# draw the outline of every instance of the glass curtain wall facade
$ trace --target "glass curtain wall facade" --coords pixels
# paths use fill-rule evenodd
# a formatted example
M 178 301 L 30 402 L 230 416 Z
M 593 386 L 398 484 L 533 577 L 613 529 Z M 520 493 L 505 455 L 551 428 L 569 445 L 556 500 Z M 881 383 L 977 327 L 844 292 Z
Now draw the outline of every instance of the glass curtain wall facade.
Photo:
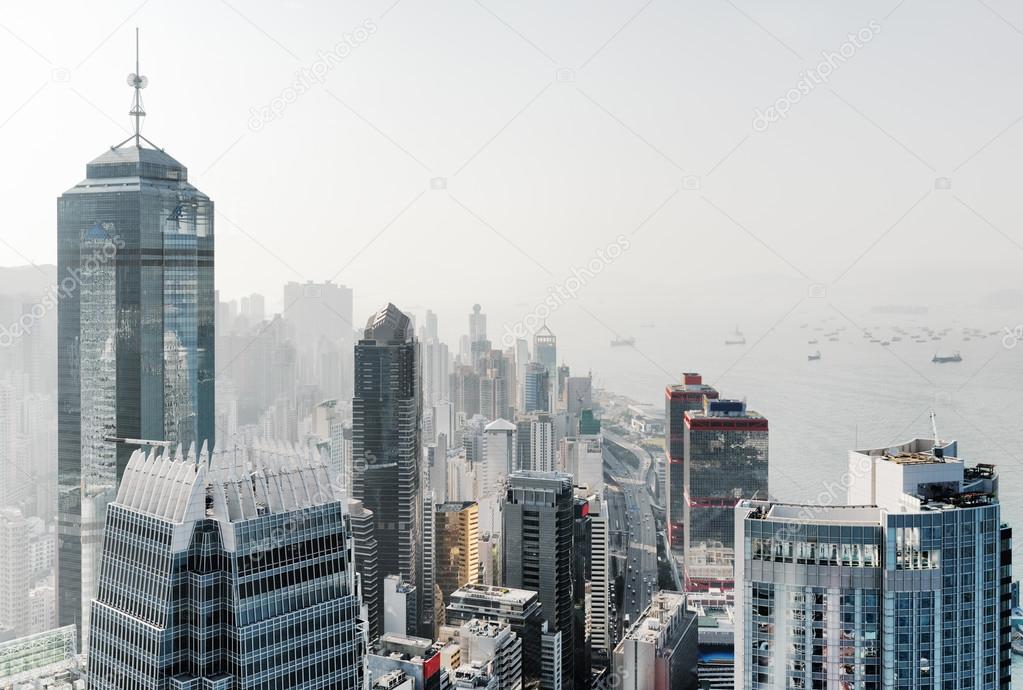
M 301 688 L 361 689 L 366 645 L 347 517 L 333 494 L 326 461 L 280 449 L 197 457 L 136 453 L 131 457 L 115 501 L 108 506 L 99 594 L 93 604 L 92 642 L 89 654 L 89 689 L 222 690 Z
M 686 586 L 688 591 L 704 591 L 710 588 L 731 588 L 733 584 L 734 543 L 734 509 L 739 500 L 745 498 L 766 498 L 768 494 L 768 420 L 755 412 L 747 411 L 744 402 L 739 401 L 706 399 L 702 409 L 685 413 L 685 435 L 684 486 L 685 494 L 684 535 Z
M 702 409 L 704 397 L 716 400 L 720 394 L 712 387 L 702 383 L 702 375 L 695 373 L 685 373 L 681 384 L 669 385 L 665 391 L 665 410 L 667 461 L 666 502 L 668 515 L 667 526 L 668 538 L 672 548 L 682 549 L 684 545 L 685 490 L 684 486 L 685 428 L 684 416 L 686 411 Z
M 369 319 L 363 338 L 355 347 L 355 396 L 353 402 L 353 494 L 373 516 L 377 546 L 377 571 L 380 582 L 388 575 L 400 575 L 405 582 L 416 586 L 421 598 L 422 586 L 420 572 L 422 537 L 421 432 L 422 418 L 417 344 L 410 318 L 390 304 Z M 383 612 L 382 597 L 376 609 Z
M 106 441 L 106 436 L 165 441 L 197 446 L 214 441 L 214 257 L 213 202 L 188 182 L 186 168 L 161 150 L 125 146 L 108 151 L 87 165 L 86 178 L 58 199 L 58 512 L 60 535 L 58 554 L 58 622 L 87 630 L 88 602 L 93 593 L 105 506 L 111 499 L 132 448 Z

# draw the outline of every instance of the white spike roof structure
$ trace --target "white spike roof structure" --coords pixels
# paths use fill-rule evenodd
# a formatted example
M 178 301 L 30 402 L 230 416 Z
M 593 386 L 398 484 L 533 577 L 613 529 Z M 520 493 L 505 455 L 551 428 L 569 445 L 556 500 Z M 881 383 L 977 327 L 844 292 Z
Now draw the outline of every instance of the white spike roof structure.
M 197 457 L 194 445 L 186 451 L 179 446 L 175 452 L 166 452 L 161 447 L 149 451 L 135 450 L 127 465 L 114 502 L 120 505 L 179 524 L 208 517 L 227 522 L 234 522 L 321 505 L 338 500 L 329 464 L 320 450 L 272 442 L 258 442 L 250 447 L 237 447 L 210 452 L 204 444 Z

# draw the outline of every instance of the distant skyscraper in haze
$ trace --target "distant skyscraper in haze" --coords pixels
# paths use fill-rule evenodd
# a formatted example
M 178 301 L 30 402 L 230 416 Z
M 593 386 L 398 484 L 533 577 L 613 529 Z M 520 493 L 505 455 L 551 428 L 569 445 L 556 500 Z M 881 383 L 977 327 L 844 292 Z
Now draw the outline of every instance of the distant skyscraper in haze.
M 561 665 L 564 690 L 574 689 L 573 571 L 575 503 L 571 475 L 562 473 L 521 471 L 510 475 L 503 510 L 502 542 L 503 546 L 502 567 L 503 581 L 506 586 L 538 592 L 544 615 L 551 631 L 561 633 Z
M 177 456 L 166 453 L 137 451 L 129 461 L 115 501 L 108 508 L 98 597 L 94 600 L 89 658 L 89 689 L 122 690 L 126 688 L 244 688 L 325 687 L 356 690 L 363 689 L 365 640 L 348 522 L 324 458 L 273 446 Z
M 549 412 L 552 408 L 550 400 L 550 382 L 551 376 L 545 365 L 539 362 L 529 362 L 526 368 L 523 381 L 523 395 L 524 405 L 523 410 L 526 414 L 534 412 Z
M 422 509 L 421 466 L 421 402 L 419 385 L 418 348 L 410 319 L 391 303 L 368 319 L 363 339 L 355 346 L 355 396 L 353 402 L 353 495 L 373 514 L 377 547 L 377 567 L 380 580 L 394 573 L 421 592 L 420 564 Z
M 86 177 L 58 199 L 58 516 L 60 536 L 57 578 L 59 624 L 88 628 L 89 601 L 93 596 L 105 505 L 111 500 L 133 447 L 107 442 L 107 436 L 155 440 L 198 446 L 214 440 L 214 202 L 188 182 L 187 168 L 140 134 L 144 77 L 132 74 L 129 81 L 135 89 L 133 135 L 86 165 Z
M 473 304 L 472 312 L 469 316 L 469 333 L 470 343 L 475 343 L 487 340 L 487 327 L 486 314 L 481 312 L 481 305 Z
M 548 472 L 553 471 L 555 462 L 554 425 L 551 415 L 547 413 L 537 413 L 518 417 L 516 421 L 516 436 L 517 456 L 515 469 L 540 472 Z
M 533 359 L 543 365 L 548 375 L 548 389 L 549 401 L 558 400 L 560 393 L 557 383 L 558 372 L 557 363 L 557 338 L 545 323 L 534 335 Z M 554 410 L 553 405 L 547 409 Z
M 734 508 L 740 499 L 768 497 L 768 420 L 758 413 L 748 410 L 744 401 L 705 398 L 703 409 L 685 412 L 685 476 L 684 559 L 687 591 L 702 591 L 712 588 L 731 588 L 733 584 L 732 572 L 735 554 L 734 531 Z
M 668 514 L 667 527 L 669 542 L 673 548 L 681 550 L 684 545 L 684 522 L 685 504 L 684 481 L 685 429 L 684 416 L 686 411 L 702 409 L 704 397 L 715 399 L 719 397 L 718 392 L 712 387 L 703 383 L 701 375 L 697 373 L 684 373 L 682 383 L 669 385 L 665 391 L 666 456 L 667 468 L 665 485 L 667 510 Z

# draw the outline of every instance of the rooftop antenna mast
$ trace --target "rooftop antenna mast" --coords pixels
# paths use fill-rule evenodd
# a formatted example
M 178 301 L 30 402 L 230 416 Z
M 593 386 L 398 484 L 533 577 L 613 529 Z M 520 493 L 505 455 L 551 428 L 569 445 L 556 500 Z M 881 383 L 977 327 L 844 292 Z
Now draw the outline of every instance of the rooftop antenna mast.
M 943 452 L 941 449 L 941 444 L 938 433 L 935 410 L 931 409 L 929 415 L 932 427 L 933 441 L 933 454 L 937 457 L 943 457 Z
M 140 148 L 143 140 L 154 148 L 159 148 L 145 137 L 141 135 L 141 123 L 146 114 L 142 100 L 141 91 L 148 86 L 148 78 L 140 74 L 140 49 L 139 30 L 136 26 L 136 58 L 135 71 L 129 74 L 126 79 L 127 83 L 134 91 L 132 106 L 129 114 L 134 122 L 134 131 L 130 137 L 112 148 L 118 148 L 134 139 L 136 148 Z

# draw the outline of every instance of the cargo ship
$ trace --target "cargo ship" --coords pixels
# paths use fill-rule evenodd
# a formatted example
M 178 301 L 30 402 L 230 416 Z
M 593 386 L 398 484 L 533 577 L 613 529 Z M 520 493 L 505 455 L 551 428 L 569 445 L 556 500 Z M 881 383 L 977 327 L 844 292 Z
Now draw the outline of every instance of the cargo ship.
M 932 359 L 932 363 L 937 363 L 941 364 L 946 363 L 957 363 L 962 361 L 962 358 L 959 352 L 956 352 L 951 355 L 940 356 L 937 354 L 934 355 Z

